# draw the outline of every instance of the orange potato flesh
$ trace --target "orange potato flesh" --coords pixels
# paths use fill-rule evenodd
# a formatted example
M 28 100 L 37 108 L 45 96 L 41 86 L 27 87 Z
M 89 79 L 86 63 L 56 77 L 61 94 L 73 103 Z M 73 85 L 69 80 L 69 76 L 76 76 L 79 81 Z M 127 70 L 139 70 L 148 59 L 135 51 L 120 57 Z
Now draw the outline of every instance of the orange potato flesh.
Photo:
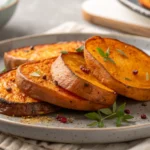
M 149 56 L 137 48 L 133 46 L 127 44 L 113 39 L 103 38 L 95 36 L 87 40 L 85 44 L 85 59 L 89 67 L 92 68 L 94 67 L 93 74 L 104 84 L 113 89 L 118 93 L 125 96 L 138 100 L 150 100 L 150 79 L 147 79 L 147 74 L 149 77 L 150 73 L 150 61 Z M 102 49 L 105 53 L 109 47 L 110 53 L 109 57 L 115 62 L 115 64 L 109 61 L 105 61 L 103 57 L 98 53 L 97 49 L 98 47 Z M 120 50 L 125 54 L 125 56 L 121 53 L 117 51 Z M 138 72 L 135 76 L 134 71 L 137 70 Z
M 21 65 L 17 70 L 16 80 L 18 87 L 31 97 L 39 99 L 50 103 L 55 105 L 70 109 L 81 110 L 88 111 L 93 110 L 97 110 L 101 108 L 108 107 L 107 105 L 104 105 L 93 103 L 77 96 L 73 94 L 54 84 L 51 77 L 50 70 L 51 66 L 54 61 L 54 59 L 49 59 L 45 60 L 33 63 L 29 63 Z M 41 75 L 40 77 L 31 76 L 30 74 L 37 71 L 40 71 Z M 42 78 L 44 74 L 45 76 L 46 74 L 46 80 Z
M 52 77 L 55 82 L 57 81 L 58 85 L 71 92 L 92 102 L 98 103 L 106 105 L 112 105 L 116 99 L 116 92 L 108 88 L 102 84 L 94 77 L 90 71 L 90 69 L 88 73 L 83 71 L 82 69 L 87 69 L 83 55 L 81 55 L 78 53 L 67 53 L 69 54 L 60 55 L 52 65 L 51 70 Z
M 33 47 L 31 46 L 26 47 L 22 48 L 15 49 L 7 52 L 5 52 L 4 57 L 5 64 L 7 69 L 10 69 L 15 68 L 22 64 L 26 62 L 40 60 L 44 60 L 42 59 L 57 57 L 60 53 L 60 52 L 64 50 L 70 52 L 75 52 L 77 48 L 83 45 L 83 42 L 81 41 L 71 41 L 69 42 L 61 42 L 53 44 L 37 45 Z
M 145 7 L 149 9 L 150 9 L 150 0 L 139 0 L 139 3 Z

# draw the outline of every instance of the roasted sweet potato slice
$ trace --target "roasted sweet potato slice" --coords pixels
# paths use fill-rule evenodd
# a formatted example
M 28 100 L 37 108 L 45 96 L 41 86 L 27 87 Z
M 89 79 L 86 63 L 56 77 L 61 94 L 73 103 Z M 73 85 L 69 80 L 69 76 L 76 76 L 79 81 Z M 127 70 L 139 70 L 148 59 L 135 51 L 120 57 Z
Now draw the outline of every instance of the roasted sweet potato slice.
M 57 57 L 60 53 L 60 52 L 65 50 L 66 51 L 75 52 L 77 48 L 83 45 L 83 42 L 79 41 L 73 41 L 69 42 L 63 42 L 52 44 L 39 45 L 35 46 L 30 46 L 22 48 L 15 49 L 8 52 L 5 52 L 4 57 L 5 65 L 7 69 L 10 69 L 15 68 L 24 63 L 29 61 L 33 61 L 40 60 L 48 58 Z
M 58 109 L 58 107 L 45 102 L 37 101 L 39 100 L 31 98 L 25 94 L 18 89 L 16 84 L 15 81 L 16 74 L 16 70 L 12 70 L 12 71 L 7 72 L 0 75 L 0 112 L 1 114 L 5 114 L 11 116 L 33 116 L 37 115 L 46 114 L 57 111 Z
M 92 71 L 93 75 L 96 77 L 104 84 L 108 87 L 115 90 L 118 93 L 127 97 L 135 99 L 135 100 L 144 101 L 150 100 L 150 57 L 146 54 L 137 48 L 117 40 L 107 38 L 103 38 L 96 36 L 89 39 L 85 42 L 85 50 L 84 52 L 85 60 L 88 66 Z
M 143 6 L 149 9 L 150 9 L 150 0 L 139 0 L 139 3 Z
M 53 81 L 58 83 L 58 85 L 71 92 L 92 102 L 98 103 L 106 105 L 112 105 L 116 99 L 117 93 L 100 83 L 100 81 L 95 78 L 87 67 L 85 63 L 84 56 L 78 53 L 69 53 L 67 54 L 63 54 L 58 57 L 52 65 L 51 70 Z
M 51 66 L 55 59 L 49 59 L 45 60 L 36 62 L 33 62 L 21 65 L 17 70 L 16 79 L 17 84 L 20 89 L 30 96 L 34 98 L 48 102 L 55 105 L 70 109 L 79 110 L 89 111 L 90 110 L 97 110 L 104 107 L 109 107 L 106 105 L 104 105 L 93 103 L 89 101 L 79 97 L 75 95 L 70 92 L 65 90 L 57 85 L 57 82 L 53 83 L 50 72 Z

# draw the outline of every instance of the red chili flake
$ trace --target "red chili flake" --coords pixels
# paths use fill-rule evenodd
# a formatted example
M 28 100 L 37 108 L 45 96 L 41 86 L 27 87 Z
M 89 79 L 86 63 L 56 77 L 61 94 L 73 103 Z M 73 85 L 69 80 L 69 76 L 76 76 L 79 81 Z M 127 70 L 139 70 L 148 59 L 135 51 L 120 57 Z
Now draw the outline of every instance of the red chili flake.
M 125 109 L 124 111 L 126 114 L 130 114 L 130 110 L 129 109 Z
M 62 118 L 61 117 L 59 121 L 63 123 L 67 123 L 67 118 L 63 117 Z
M 82 65 L 81 64 L 80 69 L 87 74 L 91 73 L 90 72 L 90 69 L 86 68 L 86 67 Z
M 141 119 L 147 119 L 147 116 L 144 114 L 142 114 L 141 117 Z
M 138 70 L 133 70 L 133 74 L 136 75 L 138 74 Z
M 67 123 L 67 121 L 68 121 L 66 117 L 58 115 L 57 115 L 56 119 L 61 122 L 63 123 Z

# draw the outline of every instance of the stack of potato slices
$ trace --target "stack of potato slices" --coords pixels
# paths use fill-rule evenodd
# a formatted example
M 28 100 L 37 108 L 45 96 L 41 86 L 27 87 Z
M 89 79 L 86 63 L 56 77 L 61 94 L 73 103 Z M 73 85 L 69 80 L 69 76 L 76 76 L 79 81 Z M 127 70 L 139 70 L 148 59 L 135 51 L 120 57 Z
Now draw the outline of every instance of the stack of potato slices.
M 11 69 L 20 65 L 17 69 L 2 74 L 0 78 L 1 82 L 0 87 L 1 92 L 0 97 L 2 100 L 0 105 L 0 109 L 4 109 L 3 100 L 8 107 L 15 108 L 14 111 L 4 112 L 2 113 L 9 115 L 23 116 L 26 115 L 35 115 L 44 114 L 56 111 L 61 107 L 71 109 L 85 111 L 94 111 L 103 108 L 110 107 L 115 101 L 118 94 L 140 101 L 146 101 L 150 100 L 149 91 L 150 93 L 150 69 L 149 56 L 137 48 L 117 40 L 106 38 L 102 38 L 98 36 L 94 36 L 87 40 L 85 43 L 80 41 L 64 42 L 53 44 L 22 48 L 6 52 L 4 56 L 5 63 L 7 68 Z M 22 109 L 22 111 L 15 111 L 16 108 Z M 30 110 L 28 114 L 25 113 L 27 108 Z

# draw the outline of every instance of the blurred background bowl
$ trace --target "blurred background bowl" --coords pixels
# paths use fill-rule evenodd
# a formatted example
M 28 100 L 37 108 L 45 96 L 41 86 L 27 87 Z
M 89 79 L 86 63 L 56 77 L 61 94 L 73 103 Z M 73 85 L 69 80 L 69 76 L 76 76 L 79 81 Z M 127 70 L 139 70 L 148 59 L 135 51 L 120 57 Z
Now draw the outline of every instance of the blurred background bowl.
M 10 19 L 14 13 L 19 0 L 0 0 L 0 28 L 4 26 Z

